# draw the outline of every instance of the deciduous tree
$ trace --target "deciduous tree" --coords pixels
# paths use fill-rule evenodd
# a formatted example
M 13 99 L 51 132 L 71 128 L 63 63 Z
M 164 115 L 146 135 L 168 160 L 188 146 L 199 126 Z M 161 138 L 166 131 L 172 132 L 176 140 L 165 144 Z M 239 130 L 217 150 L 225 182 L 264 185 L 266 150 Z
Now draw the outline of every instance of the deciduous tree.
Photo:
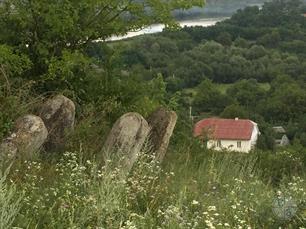
M 51 0 L 3 0 L 0 5 L 0 43 L 6 44 L 15 47 L 24 53 L 28 54 L 33 63 L 33 70 L 31 74 L 38 75 L 45 74 L 48 70 L 49 62 L 53 57 L 60 58 L 65 50 L 72 52 L 76 50 L 80 50 L 89 43 L 95 40 L 105 40 L 109 38 L 113 35 L 121 35 L 133 30 L 137 30 L 153 23 L 163 23 L 170 27 L 175 25 L 171 12 L 175 9 L 187 9 L 193 6 L 204 6 L 204 0 L 170 0 L 166 1 L 162 0 Z

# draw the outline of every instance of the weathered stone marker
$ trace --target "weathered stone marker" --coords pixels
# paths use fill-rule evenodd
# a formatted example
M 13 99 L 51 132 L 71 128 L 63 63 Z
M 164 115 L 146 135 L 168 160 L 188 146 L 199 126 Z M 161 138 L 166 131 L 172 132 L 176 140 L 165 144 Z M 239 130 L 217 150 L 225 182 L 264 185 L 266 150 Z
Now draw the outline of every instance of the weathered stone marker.
M 41 117 L 45 124 L 49 132 L 49 135 L 47 141 L 44 146 L 46 150 L 50 151 L 54 151 L 59 150 L 63 148 L 65 144 L 65 137 L 66 133 L 73 130 L 75 119 L 75 106 L 73 102 L 65 96 L 62 95 L 58 95 L 46 101 L 42 106 L 39 112 L 39 116 Z
M 40 149 L 46 140 L 48 135 L 48 131 L 40 117 L 32 115 L 26 115 L 16 120 L 13 132 L 8 138 L 4 139 L 0 146 L 0 152 L 1 158 L 9 158 L 20 157 L 24 158 L 29 159 Z
M 167 110 L 163 108 L 160 108 L 153 112 L 148 119 L 148 122 L 151 129 L 150 136 L 150 142 L 152 145 L 153 151 L 156 152 L 156 156 L 157 160 L 162 161 L 166 153 L 169 143 L 171 137 L 177 121 L 177 116 L 175 112 Z
M 150 130 L 149 126 L 147 122 L 140 114 L 136 113 L 127 113 L 119 118 L 114 125 L 105 143 L 104 148 L 104 160 L 113 159 L 119 160 L 124 173 L 128 173 L 137 159 L 138 155 L 142 148 L 148 136 Z

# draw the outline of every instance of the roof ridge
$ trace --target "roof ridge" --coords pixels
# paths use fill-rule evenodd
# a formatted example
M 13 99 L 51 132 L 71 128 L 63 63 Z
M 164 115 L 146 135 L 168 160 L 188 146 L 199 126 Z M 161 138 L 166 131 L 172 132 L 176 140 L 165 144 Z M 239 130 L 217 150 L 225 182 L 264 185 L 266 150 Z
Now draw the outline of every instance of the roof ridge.
M 253 121 L 249 119 L 242 119 L 238 118 L 237 120 L 235 118 L 229 119 L 231 118 L 221 118 L 215 117 L 211 117 L 209 118 L 205 118 L 201 120 L 199 121 L 201 121 L 209 119 L 224 120 L 230 120 L 239 121 L 239 120 L 246 121 Z

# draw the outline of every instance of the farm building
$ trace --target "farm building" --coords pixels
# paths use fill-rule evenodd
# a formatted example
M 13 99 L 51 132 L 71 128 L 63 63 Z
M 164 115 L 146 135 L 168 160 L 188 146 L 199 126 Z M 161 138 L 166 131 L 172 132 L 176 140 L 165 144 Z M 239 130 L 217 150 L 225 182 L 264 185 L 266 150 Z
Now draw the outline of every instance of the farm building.
M 194 136 L 200 138 L 207 143 L 207 148 L 211 149 L 220 150 L 225 150 L 243 152 L 247 153 L 252 150 L 255 146 L 257 142 L 258 137 L 260 134 L 258 127 L 256 123 L 250 120 L 238 119 L 239 118 L 233 119 L 207 118 L 209 119 L 204 119 L 196 123 L 194 127 Z

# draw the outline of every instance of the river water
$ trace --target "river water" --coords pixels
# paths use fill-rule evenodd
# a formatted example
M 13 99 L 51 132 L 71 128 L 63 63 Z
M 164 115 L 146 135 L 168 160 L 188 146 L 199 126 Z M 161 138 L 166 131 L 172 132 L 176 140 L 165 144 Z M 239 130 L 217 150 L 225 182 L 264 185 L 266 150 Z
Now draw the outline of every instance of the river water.
M 155 33 L 162 32 L 165 27 L 163 24 L 154 24 L 141 30 L 140 31 L 132 32 L 127 33 L 125 36 L 113 36 L 108 40 L 112 41 L 121 40 L 145 34 L 150 34 Z M 205 18 L 190 20 L 179 21 L 180 26 L 183 27 L 187 26 L 188 27 L 197 26 L 201 26 L 206 27 L 215 25 L 216 23 L 224 20 L 228 18 L 225 17 L 221 17 L 217 18 Z

